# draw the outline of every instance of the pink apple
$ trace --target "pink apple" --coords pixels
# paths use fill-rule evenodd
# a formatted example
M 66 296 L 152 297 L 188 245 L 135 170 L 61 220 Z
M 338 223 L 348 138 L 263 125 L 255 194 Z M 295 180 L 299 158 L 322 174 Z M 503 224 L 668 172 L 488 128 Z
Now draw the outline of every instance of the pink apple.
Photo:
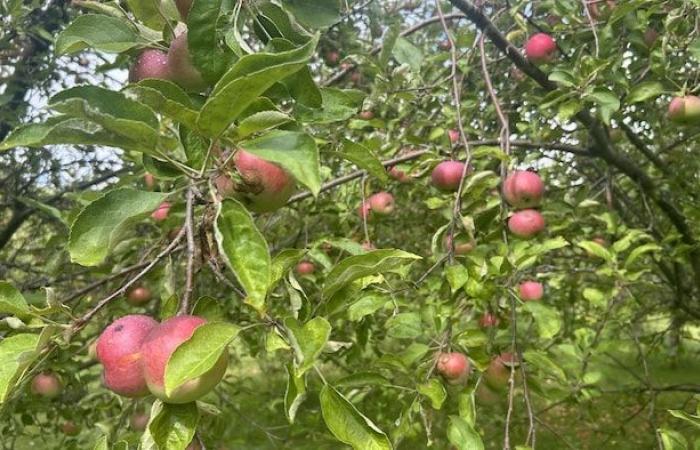
M 104 369 L 103 376 L 103 382 L 107 388 L 120 395 L 127 397 L 138 397 L 146 395 L 148 391 L 143 371 L 142 345 L 146 336 L 157 326 L 157 322 L 150 317 L 143 315 L 127 315 L 110 324 L 102 333 L 98 339 L 96 348 L 98 360 L 102 363 Z
M 62 389 L 62 385 L 58 377 L 53 372 L 43 372 L 45 373 L 40 373 L 33 378 L 31 384 L 31 391 L 33 394 L 48 398 L 54 398 L 61 394 Z
M 139 306 L 144 304 L 151 300 L 152 296 L 151 291 L 146 287 L 140 286 L 127 291 L 127 301 L 130 305 L 135 306 Z
M 497 390 L 501 390 L 507 386 L 509 381 L 512 367 L 516 367 L 515 376 L 516 383 L 520 378 L 520 374 L 517 368 L 519 361 L 518 357 L 509 352 L 504 352 L 492 359 L 484 373 L 483 376 L 486 383 L 491 389 Z
M 194 65 L 188 47 L 187 31 L 176 37 L 171 43 L 168 53 L 168 66 L 170 70 L 170 76 L 172 80 L 186 90 L 193 92 L 201 92 L 208 86 L 201 74 Z
M 297 274 L 301 276 L 309 275 L 315 272 L 315 266 L 312 262 L 306 261 L 302 261 L 297 264 L 296 269 Z
M 163 202 L 150 216 L 156 221 L 163 221 L 167 219 L 171 205 L 169 202 Z
M 474 240 L 462 235 L 456 235 L 454 241 L 454 254 L 459 256 L 467 254 L 471 252 L 475 248 L 476 244 Z M 452 238 L 449 233 L 445 235 L 444 242 L 445 251 L 449 252 L 451 248 L 452 244 Z
M 196 316 L 185 315 L 174 317 L 165 321 L 151 330 L 146 337 L 141 348 L 144 362 L 144 373 L 146 382 L 151 393 L 166 403 L 186 403 L 194 401 L 201 397 L 213 389 L 223 377 L 227 369 L 228 353 L 224 352 L 211 369 L 202 375 L 186 382 L 168 395 L 165 391 L 164 378 L 167 363 L 174 351 L 184 342 L 191 338 L 196 328 L 206 323 L 206 319 Z
M 443 353 L 438 356 L 437 365 L 437 372 L 441 375 L 451 384 L 458 384 L 466 381 L 470 372 L 470 364 L 467 358 L 464 354 L 457 352 L 453 352 L 449 353 Z
M 526 209 L 516 212 L 508 219 L 508 229 L 516 236 L 527 239 L 539 234 L 545 227 L 545 222 L 543 217 L 537 210 L 531 209 Z
M 395 166 L 392 166 L 388 171 L 389 176 L 401 183 L 407 183 L 411 181 L 411 177 L 408 175 L 403 171 L 399 169 Z
M 370 110 L 364 110 L 360 112 L 359 117 L 362 120 L 368 121 L 373 119 L 374 117 L 374 112 Z
M 459 142 L 460 138 L 460 133 L 458 129 L 451 129 L 449 130 L 448 131 L 448 135 L 449 139 L 452 144 Z
M 536 172 L 518 170 L 511 173 L 507 176 L 503 185 L 503 195 L 506 201 L 512 206 L 518 209 L 530 208 L 535 207 L 540 205 L 544 191 L 544 183 Z
M 677 97 L 673 98 L 669 105 L 668 112 L 668 116 L 671 121 L 681 124 L 695 124 L 700 122 L 700 97 L 692 95 L 681 97 Z
M 465 164 L 461 162 L 448 160 L 439 163 L 433 170 L 431 176 L 432 184 L 437 188 L 443 191 L 456 191 L 458 190 Z M 466 172 L 467 176 L 471 171 L 469 167 Z
M 135 431 L 143 431 L 145 430 L 150 419 L 149 414 L 142 412 L 135 412 L 130 418 L 130 428 Z
M 550 62 L 552 60 L 557 49 L 555 42 L 552 37 L 545 33 L 537 33 L 531 36 L 525 45 L 525 51 L 527 59 L 532 63 L 537 65 Z
M 156 181 L 155 176 L 152 174 L 148 172 L 147 171 L 144 175 L 144 184 L 146 185 L 147 189 L 151 190 L 155 187 Z
M 370 201 L 364 201 L 357 209 L 357 213 L 361 220 L 369 220 L 371 216 L 371 206 L 369 202 Z
M 144 79 L 150 78 L 168 80 L 170 76 L 167 53 L 156 49 L 145 49 L 138 57 L 130 69 L 128 78 L 130 83 L 135 83 Z
M 497 327 L 499 325 L 500 321 L 497 316 L 486 311 L 480 319 L 479 322 L 480 327 L 485 328 Z
M 379 192 L 369 197 L 369 201 L 370 209 L 375 213 L 379 215 L 388 215 L 392 213 L 395 207 L 394 199 L 393 195 L 387 192 Z
M 289 173 L 277 164 L 267 161 L 253 154 L 241 149 L 234 155 L 234 162 L 237 170 L 240 175 L 242 182 L 235 186 L 236 194 L 251 211 L 260 213 L 274 211 L 285 205 L 295 190 L 295 180 Z
M 525 281 L 519 284 L 519 292 L 520 298 L 524 301 L 535 301 L 539 300 L 543 297 L 544 289 L 543 285 L 536 281 Z

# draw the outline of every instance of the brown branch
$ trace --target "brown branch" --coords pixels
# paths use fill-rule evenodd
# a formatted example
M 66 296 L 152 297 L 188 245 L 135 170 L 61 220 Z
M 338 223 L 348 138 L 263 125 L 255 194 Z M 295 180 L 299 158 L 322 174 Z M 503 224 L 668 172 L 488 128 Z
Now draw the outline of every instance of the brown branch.
M 194 285 L 194 262 L 195 254 L 194 231 L 194 186 L 191 184 L 187 191 L 187 195 L 184 230 L 186 235 L 187 247 L 186 279 L 185 288 L 178 313 L 180 316 L 188 313 Z

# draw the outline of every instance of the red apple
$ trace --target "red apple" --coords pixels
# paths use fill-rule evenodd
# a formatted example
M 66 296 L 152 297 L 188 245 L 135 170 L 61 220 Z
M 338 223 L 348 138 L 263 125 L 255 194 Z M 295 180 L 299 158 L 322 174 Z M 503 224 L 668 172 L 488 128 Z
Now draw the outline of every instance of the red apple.
M 459 256 L 467 254 L 475 248 L 476 244 L 474 240 L 461 235 L 456 235 L 454 242 L 454 254 Z M 444 239 L 444 245 L 445 251 L 449 252 L 451 248 L 452 244 L 452 239 L 448 232 Z
M 516 212 L 508 219 L 508 229 L 516 236 L 527 239 L 539 234 L 545 227 L 545 222 L 543 217 L 537 210 L 531 209 L 526 209 Z
M 458 384 L 464 382 L 468 378 L 470 371 L 470 365 L 468 359 L 464 354 L 457 352 L 453 352 L 449 353 L 443 353 L 438 356 L 437 365 L 437 372 L 444 377 L 449 384 Z
M 77 425 L 72 421 L 65 421 L 61 426 L 61 430 L 65 435 L 70 436 L 75 436 L 79 434 L 80 430 L 79 426 Z
M 150 317 L 143 315 L 127 315 L 115 321 L 104 330 L 97 341 L 97 357 L 104 367 L 103 378 L 104 385 L 109 389 L 118 394 L 127 397 L 139 397 L 148 394 L 146 382 L 143 371 L 142 345 L 148 333 L 152 331 L 157 325 L 156 321 Z
M 240 175 L 242 182 L 235 186 L 236 194 L 251 211 L 260 213 L 274 211 L 285 205 L 295 190 L 295 180 L 288 172 L 276 164 L 265 160 L 240 148 L 234 156 L 234 162 L 237 170 Z
M 532 63 L 537 65 L 550 62 L 552 60 L 557 49 L 555 42 L 552 37 L 545 33 L 537 33 L 531 36 L 525 45 L 525 51 L 527 59 Z
M 364 201 L 357 209 L 357 213 L 361 220 L 369 220 L 371 216 L 371 206 L 369 202 L 370 201 Z
M 668 112 L 668 116 L 671 121 L 682 124 L 691 124 L 700 122 L 700 97 L 691 95 L 673 98 L 669 105 Z
M 324 59 L 327 65 L 332 66 L 333 66 L 337 65 L 340 60 L 340 56 L 339 52 L 335 51 L 329 51 L 324 54 Z
M 359 113 L 359 118 L 362 120 L 368 121 L 373 119 L 374 117 L 374 112 L 370 110 L 364 110 Z
M 127 301 L 130 305 L 135 306 L 139 306 L 144 304 L 151 300 L 152 296 L 151 291 L 147 287 L 139 286 L 128 291 L 127 296 Z
M 150 78 L 167 80 L 170 79 L 170 74 L 168 62 L 168 54 L 162 51 L 155 49 L 146 49 L 139 55 L 129 71 L 128 79 L 130 83 L 135 83 L 144 79 Z
M 507 176 L 503 185 L 503 195 L 506 201 L 512 206 L 518 209 L 530 208 L 535 207 L 540 205 L 544 191 L 544 184 L 537 173 L 529 171 L 516 170 Z
M 186 403 L 194 401 L 201 397 L 213 389 L 223 377 L 227 369 L 228 353 L 224 352 L 211 369 L 202 375 L 188 381 L 167 395 L 164 386 L 164 378 L 167 363 L 173 352 L 184 342 L 191 338 L 196 328 L 206 323 L 206 319 L 196 316 L 184 315 L 174 317 L 165 321 L 152 329 L 143 342 L 142 349 L 145 379 L 149 389 L 156 397 L 167 403 Z
M 374 212 L 379 215 L 388 215 L 392 213 L 394 209 L 395 205 L 394 199 L 393 195 L 387 192 L 379 192 L 369 197 L 369 201 L 370 209 Z
M 192 0 L 175 0 L 176 6 L 178 10 L 183 21 L 186 21 L 190 10 L 192 5 Z
M 148 172 L 147 171 L 144 175 L 144 184 L 146 185 L 147 189 L 151 190 L 155 187 L 156 181 L 155 176 L 152 174 Z
M 399 169 L 395 166 L 392 166 L 388 171 L 389 176 L 393 178 L 395 180 L 401 183 L 407 183 L 411 181 L 411 177 L 409 176 L 403 171 Z
M 659 35 L 659 33 L 655 30 L 651 28 L 645 31 L 643 35 L 643 40 L 645 44 L 648 48 L 652 48 L 657 40 Z
M 535 301 L 539 300 L 543 297 L 544 289 L 542 284 L 536 281 L 523 281 L 519 286 L 519 292 L 520 298 L 524 301 Z
M 362 249 L 367 252 L 371 251 L 376 250 L 376 246 L 372 243 L 367 241 L 364 241 L 361 245 Z
M 62 385 L 58 377 L 54 373 L 48 372 L 40 373 L 33 378 L 31 384 L 31 391 L 33 394 L 48 398 L 54 398 L 61 394 L 62 389 Z
M 167 219 L 171 205 L 169 202 L 162 202 L 159 206 L 150 216 L 156 221 L 163 221 Z
M 131 429 L 135 431 L 144 431 L 146 428 L 150 419 L 149 414 L 142 412 L 137 412 L 131 415 L 129 422 Z
M 497 316 L 489 312 L 485 312 L 479 321 L 480 328 L 485 328 L 496 327 L 499 325 L 500 321 Z
M 353 83 L 358 84 L 362 81 L 362 75 L 360 71 L 355 70 L 353 71 L 352 71 L 350 75 L 350 79 Z M 369 119 L 364 119 L 367 120 Z
M 449 40 L 447 39 L 443 40 L 438 43 L 438 46 L 440 50 L 447 51 L 451 49 L 451 44 Z
M 464 163 L 457 161 L 442 161 L 433 170 L 431 176 L 432 184 L 437 188 L 443 191 L 457 191 L 464 171 L 465 165 Z M 467 176 L 471 172 L 471 168 L 467 168 L 466 172 Z
M 306 261 L 302 261 L 297 264 L 296 269 L 297 274 L 301 276 L 309 275 L 315 272 L 315 266 L 312 262 Z
M 171 43 L 168 53 L 168 66 L 170 70 L 171 79 L 186 90 L 193 92 L 200 92 L 206 88 L 207 84 L 193 64 L 188 47 L 187 32 L 184 32 L 175 38 Z
M 516 367 L 516 380 L 519 379 L 519 370 L 517 372 L 518 358 L 509 352 L 504 352 L 492 359 L 484 373 L 483 376 L 486 383 L 489 387 L 495 390 L 501 390 L 508 385 L 512 367 Z
M 448 131 L 448 135 L 449 139 L 452 144 L 459 142 L 460 138 L 460 133 L 458 129 L 451 129 L 449 130 Z

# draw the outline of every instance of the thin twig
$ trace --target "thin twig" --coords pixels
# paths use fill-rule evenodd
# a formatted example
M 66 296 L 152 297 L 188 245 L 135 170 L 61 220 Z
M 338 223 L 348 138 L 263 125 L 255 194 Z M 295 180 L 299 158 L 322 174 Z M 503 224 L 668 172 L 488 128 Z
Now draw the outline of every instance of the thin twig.
M 187 253 L 186 280 L 185 289 L 182 297 L 178 314 L 183 315 L 188 313 L 194 286 L 194 262 L 195 254 L 194 231 L 194 187 L 191 185 L 187 191 L 187 198 L 184 228 L 187 240 Z

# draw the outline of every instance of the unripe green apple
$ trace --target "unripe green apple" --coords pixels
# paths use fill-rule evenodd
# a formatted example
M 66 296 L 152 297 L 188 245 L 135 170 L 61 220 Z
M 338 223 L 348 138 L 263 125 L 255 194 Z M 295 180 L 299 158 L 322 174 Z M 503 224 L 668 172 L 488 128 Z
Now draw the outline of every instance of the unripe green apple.
M 144 373 L 146 382 L 151 393 L 166 403 L 188 403 L 196 400 L 212 390 L 223 377 L 227 368 L 228 358 L 228 353 L 224 352 L 211 369 L 202 375 L 186 382 L 168 395 L 165 391 L 164 380 L 166 366 L 170 357 L 181 344 L 191 338 L 196 328 L 206 323 L 206 319 L 196 316 L 185 315 L 174 317 L 165 321 L 152 329 L 145 339 L 141 348 L 144 362 Z

